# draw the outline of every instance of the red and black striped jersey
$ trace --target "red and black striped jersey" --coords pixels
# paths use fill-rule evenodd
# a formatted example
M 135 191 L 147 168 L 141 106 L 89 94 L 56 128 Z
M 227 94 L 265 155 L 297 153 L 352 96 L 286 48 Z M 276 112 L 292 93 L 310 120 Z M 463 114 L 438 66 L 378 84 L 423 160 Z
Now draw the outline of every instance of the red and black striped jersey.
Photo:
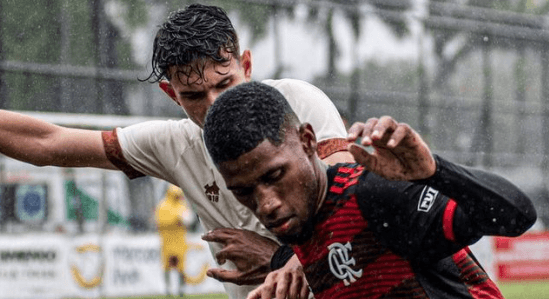
M 304 243 L 292 247 L 302 264 L 309 284 L 316 298 L 345 298 L 503 298 L 497 287 L 466 246 L 475 242 L 483 235 L 492 233 L 496 228 L 485 224 L 485 217 L 497 217 L 497 221 L 503 224 L 513 222 L 508 225 L 498 226 L 499 234 L 510 235 L 527 230 L 535 220 L 535 211 L 527 197 L 505 180 L 484 172 L 472 172 L 436 157 L 439 168 L 434 178 L 420 182 L 405 182 L 389 181 L 365 170 L 358 164 L 339 164 L 328 169 L 329 187 L 326 199 L 316 216 L 313 236 Z M 490 215 L 483 209 L 494 210 L 482 205 L 495 205 L 505 213 Z M 496 184 L 502 192 L 490 195 L 491 184 Z M 447 187 L 459 183 L 467 185 L 471 189 L 464 192 L 463 188 Z M 482 200 L 473 197 L 478 193 L 484 194 Z M 476 180 L 474 185 L 465 184 L 469 180 Z

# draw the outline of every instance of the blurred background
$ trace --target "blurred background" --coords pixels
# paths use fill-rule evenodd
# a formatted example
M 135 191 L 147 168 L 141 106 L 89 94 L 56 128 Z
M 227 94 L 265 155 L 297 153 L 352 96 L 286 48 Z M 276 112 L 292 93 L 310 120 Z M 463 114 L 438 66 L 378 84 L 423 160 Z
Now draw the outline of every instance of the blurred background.
M 195 2 L 220 6 L 227 11 L 240 35 L 241 49 L 251 49 L 253 56 L 253 79 L 258 80 L 270 78 L 296 78 L 311 82 L 328 94 L 348 124 L 388 114 L 409 124 L 425 137 L 434 152 L 456 162 L 497 172 L 519 185 L 533 198 L 540 218 L 533 231 L 539 232 L 539 239 L 530 239 L 521 249 L 538 247 L 540 257 L 549 253 L 549 239 L 545 234 L 549 220 L 549 2 L 544 0 L 460 0 L 446 1 L 424 0 L 244 0 L 194 1 L 150 0 L 0 0 L 0 108 L 26 113 L 65 126 L 108 130 L 148 120 L 187 117 L 155 84 L 144 82 L 151 70 L 152 42 L 159 25 L 170 12 Z M 31 166 L 0 156 L 0 237 L 27 234 L 54 234 L 67 236 L 150 233 L 155 231 L 152 214 L 168 185 L 151 178 L 142 178 L 130 181 L 120 174 L 108 171 Z M 507 276 L 519 279 L 549 279 L 549 262 L 539 257 L 534 260 L 519 262 L 521 268 Z M 494 244 L 490 242 L 486 256 L 495 273 L 505 280 L 501 264 L 493 261 Z M 520 258 L 503 257 L 514 264 Z M 0 287 L 4 275 L 0 269 Z M 200 234 L 200 225 L 193 227 Z

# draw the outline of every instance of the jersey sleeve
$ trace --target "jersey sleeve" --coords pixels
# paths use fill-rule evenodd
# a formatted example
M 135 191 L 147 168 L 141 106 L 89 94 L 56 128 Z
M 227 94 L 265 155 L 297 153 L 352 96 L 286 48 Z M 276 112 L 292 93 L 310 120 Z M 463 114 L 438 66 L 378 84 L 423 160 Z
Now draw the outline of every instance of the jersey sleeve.
M 380 242 L 398 254 L 415 261 L 430 262 L 446 257 L 466 246 L 472 244 L 485 235 L 494 235 L 515 236 L 526 231 L 535 222 L 536 214 L 530 201 L 519 189 L 499 176 L 489 173 L 459 166 L 435 156 L 438 169 L 434 176 L 427 180 L 413 182 L 389 181 L 366 171 L 356 191 L 360 209 Z
M 454 200 L 457 205 L 453 228 L 457 241 L 460 237 L 465 238 L 470 235 L 495 235 L 512 237 L 517 236 L 525 232 L 533 225 L 537 218 L 537 214 L 530 198 L 514 184 L 497 174 L 478 169 L 457 165 L 435 155 L 437 169 L 434 176 L 425 180 L 418 181 L 416 183 L 427 184 L 436 188 Z
M 118 128 L 111 132 L 103 132 L 103 138 L 106 154 L 110 161 L 121 170 L 130 178 L 147 175 L 159 178 L 175 184 L 173 177 L 174 168 L 182 157 L 186 147 L 192 147 L 189 144 L 189 137 L 190 133 L 181 125 L 181 121 L 150 121 L 122 128 Z
M 144 174 L 133 168 L 130 164 L 126 159 L 123 153 L 118 137 L 117 129 L 113 129 L 112 131 L 102 131 L 102 138 L 106 156 L 110 162 L 120 170 L 125 173 L 128 178 L 133 179 L 139 177 L 144 176 Z
M 292 79 L 283 79 L 281 80 L 265 80 L 261 82 L 270 85 L 276 88 L 285 96 L 292 108 L 299 118 L 301 122 L 306 122 L 311 124 L 315 132 L 318 143 L 318 155 L 322 159 L 338 151 L 345 151 L 348 143 L 346 140 L 346 128 L 336 107 L 325 93 L 315 86 L 304 81 Z
M 448 211 L 452 212 L 452 201 L 437 190 L 429 186 L 400 181 L 389 181 L 369 172 L 365 172 L 357 188 L 357 200 L 362 213 L 367 220 L 369 228 L 373 231 L 378 241 L 387 248 L 399 255 L 412 260 L 425 262 L 441 259 L 461 249 L 462 245 L 447 238 L 444 228 L 444 217 L 448 215 Z

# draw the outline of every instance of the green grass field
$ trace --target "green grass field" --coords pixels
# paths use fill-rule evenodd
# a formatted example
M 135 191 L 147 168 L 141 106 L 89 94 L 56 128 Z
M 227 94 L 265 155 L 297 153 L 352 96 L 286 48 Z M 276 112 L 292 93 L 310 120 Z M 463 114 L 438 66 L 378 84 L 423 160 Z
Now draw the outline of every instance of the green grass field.
M 524 281 L 526 282 L 498 283 L 498 285 L 503 294 L 506 299 L 549 299 L 549 281 Z M 207 295 L 186 295 L 184 299 L 228 299 L 227 295 L 223 294 L 211 294 Z M 174 299 L 179 297 L 161 296 L 150 296 L 146 297 L 136 297 L 114 298 L 104 298 L 107 299 Z
M 507 283 L 499 282 L 498 285 L 503 294 L 506 299 L 549 299 L 549 281 L 524 281 L 520 282 Z

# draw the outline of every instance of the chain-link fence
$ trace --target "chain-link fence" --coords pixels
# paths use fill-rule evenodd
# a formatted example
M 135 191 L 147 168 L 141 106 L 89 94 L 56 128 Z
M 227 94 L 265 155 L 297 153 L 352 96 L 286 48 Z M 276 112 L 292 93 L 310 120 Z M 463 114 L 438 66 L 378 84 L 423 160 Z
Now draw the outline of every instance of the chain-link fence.
M 349 123 L 387 114 L 408 123 L 426 137 L 434 151 L 460 163 L 492 169 L 505 175 L 531 193 L 539 207 L 541 218 L 549 220 L 546 214 L 549 143 L 548 105 L 549 93 L 547 6 L 546 1 L 482 1 L 482 7 L 474 1 L 382 0 L 361 1 L 267 0 L 215 1 L 199 1 L 220 6 L 228 11 L 241 37 L 242 48 L 250 48 L 254 56 L 254 79 L 290 77 L 310 81 L 327 93 Z M 155 85 L 139 81 L 148 75 L 152 44 L 156 29 L 169 12 L 194 1 L 112 1 L 101 0 L 77 1 L 59 0 L 23 1 L 0 0 L 0 107 L 15 110 L 49 111 L 166 117 L 185 117 Z

